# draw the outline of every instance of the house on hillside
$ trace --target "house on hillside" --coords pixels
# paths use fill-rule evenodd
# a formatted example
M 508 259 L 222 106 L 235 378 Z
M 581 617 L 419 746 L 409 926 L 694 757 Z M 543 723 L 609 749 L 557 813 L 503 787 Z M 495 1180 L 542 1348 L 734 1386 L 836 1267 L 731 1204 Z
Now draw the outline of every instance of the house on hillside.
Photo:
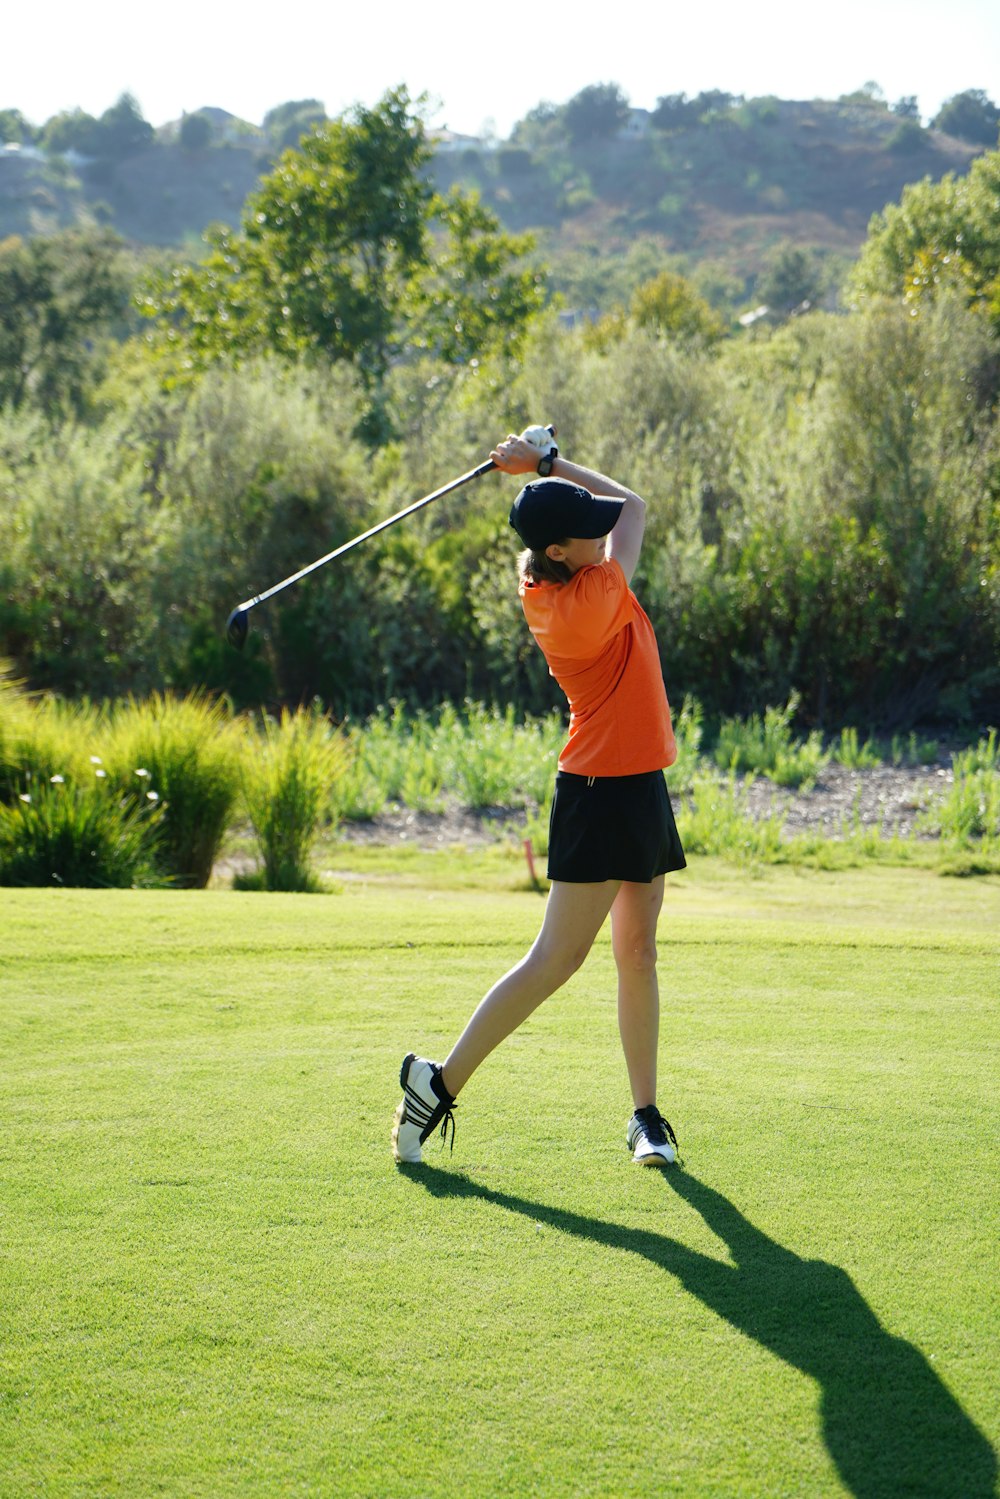
M 649 133 L 651 112 L 645 109 L 637 108 L 629 108 L 628 117 L 619 129 L 618 134 L 618 139 L 642 139 Z
M 25 161 L 45 161 L 45 153 L 39 148 L 33 145 L 16 142 L 10 142 L 0 146 L 0 158 L 13 159 Z
M 491 144 L 482 138 L 450 131 L 446 129 L 431 130 L 428 134 L 429 142 L 435 151 L 444 154 L 457 154 L 467 150 L 480 151 L 492 149 Z

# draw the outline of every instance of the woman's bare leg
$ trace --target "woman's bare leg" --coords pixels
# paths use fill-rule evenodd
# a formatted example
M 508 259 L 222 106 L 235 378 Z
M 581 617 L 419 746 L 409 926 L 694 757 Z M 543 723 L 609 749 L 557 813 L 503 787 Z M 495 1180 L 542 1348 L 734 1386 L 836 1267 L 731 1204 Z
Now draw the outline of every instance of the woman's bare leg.
M 656 1103 L 659 998 L 656 965 L 656 929 L 664 892 L 664 879 L 662 875 L 647 885 L 623 881 L 611 909 L 612 945 L 618 972 L 618 1023 L 635 1109 Z
M 455 1097 L 485 1057 L 581 966 L 613 905 L 620 886 L 617 880 L 593 884 L 552 883 L 541 930 L 527 955 L 490 989 L 478 1006 L 443 1065 L 443 1082 L 450 1093 Z

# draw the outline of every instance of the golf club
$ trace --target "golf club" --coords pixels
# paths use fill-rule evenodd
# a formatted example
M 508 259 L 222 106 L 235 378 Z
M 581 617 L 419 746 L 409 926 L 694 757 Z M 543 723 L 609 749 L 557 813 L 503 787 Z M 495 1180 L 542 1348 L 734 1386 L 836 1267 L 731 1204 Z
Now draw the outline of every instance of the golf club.
M 227 637 L 231 645 L 239 650 L 243 649 L 248 633 L 248 615 L 250 610 L 372 537 L 446 494 L 495 468 L 493 460 L 487 460 L 475 468 L 348 541 L 265 591 L 239 604 L 229 616 L 226 628 Z

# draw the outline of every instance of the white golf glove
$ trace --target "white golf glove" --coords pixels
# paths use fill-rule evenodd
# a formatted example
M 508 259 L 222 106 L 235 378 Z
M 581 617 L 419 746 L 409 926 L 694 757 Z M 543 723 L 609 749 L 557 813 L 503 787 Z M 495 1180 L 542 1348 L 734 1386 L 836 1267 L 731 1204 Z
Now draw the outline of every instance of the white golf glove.
M 527 428 L 520 434 L 521 439 L 529 443 L 538 450 L 540 457 L 549 455 L 556 456 L 559 451 L 554 439 L 556 434 L 554 427 L 535 425 Z

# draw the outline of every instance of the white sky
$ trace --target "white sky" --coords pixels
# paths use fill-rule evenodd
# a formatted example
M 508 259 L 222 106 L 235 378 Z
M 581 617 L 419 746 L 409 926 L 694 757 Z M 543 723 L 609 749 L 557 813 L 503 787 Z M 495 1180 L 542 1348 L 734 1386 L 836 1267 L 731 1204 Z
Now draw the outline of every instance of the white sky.
M 259 124 L 267 109 L 291 99 L 318 98 L 332 116 L 356 101 L 371 105 L 389 88 L 404 82 L 414 95 L 425 91 L 440 104 L 430 123 L 475 135 L 489 121 L 501 137 L 540 100 L 563 102 L 589 83 L 617 82 L 636 106 L 653 107 L 660 95 L 716 88 L 751 97 L 770 93 L 786 99 L 835 98 L 873 79 L 890 102 L 913 93 L 926 119 L 952 94 L 978 87 L 1000 104 L 1000 3 L 996 0 L 835 0 L 822 8 L 794 0 L 641 0 L 595 1 L 591 18 L 579 0 L 549 0 L 529 6 L 522 0 L 479 6 L 464 0 L 363 0 L 228 4 L 215 0 L 172 0 L 168 5 L 137 5 L 134 0 L 49 0 L 41 5 L 24 0 L 6 7 L 0 35 L 0 107 L 18 108 L 35 124 L 74 106 L 99 115 L 126 90 L 135 95 L 146 119 L 157 125 L 209 104 Z

